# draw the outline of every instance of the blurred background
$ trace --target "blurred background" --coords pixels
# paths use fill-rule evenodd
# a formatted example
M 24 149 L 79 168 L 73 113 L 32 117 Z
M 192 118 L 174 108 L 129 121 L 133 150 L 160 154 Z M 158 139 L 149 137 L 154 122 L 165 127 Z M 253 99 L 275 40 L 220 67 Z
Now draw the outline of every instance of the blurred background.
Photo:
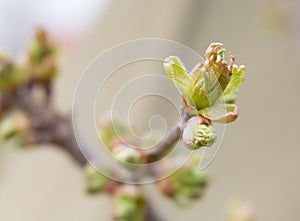
M 61 73 L 55 81 L 54 106 L 63 113 L 71 112 L 73 94 L 82 72 L 92 59 L 105 50 L 122 42 L 139 38 L 153 37 L 174 40 L 187 46 L 202 54 L 211 41 L 220 41 L 236 56 L 238 64 L 246 64 L 248 74 L 239 95 L 238 105 L 241 113 L 237 122 L 227 127 L 221 150 L 214 162 L 208 169 L 211 179 L 210 185 L 204 199 L 189 208 L 179 209 L 172 203 L 159 194 L 152 185 L 143 187 L 159 211 L 168 220 L 224 220 L 226 205 L 232 200 L 239 200 L 249 202 L 255 206 L 259 221 L 299 220 L 300 179 L 298 170 L 300 165 L 300 151 L 297 139 L 300 128 L 299 82 L 300 62 L 300 2 L 296 0 L 261 0 L 245 1 L 231 0 L 227 1 L 181 0 L 148 1 L 128 0 L 91 0 L 87 1 L 47 0 L 0 0 L 0 49 L 17 59 L 22 55 L 38 26 L 44 27 L 52 37 L 58 41 L 61 46 Z M 86 196 L 83 191 L 83 182 L 81 170 L 66 153 L 50 146 L 36 149 L 24 150 L 5 145 L 0 148 L 0 220 L 18 221 L 23 220 L 37 221 L 68 220 L 78 221 L 85 220 L 109 220 L 110 204 L 106 196 Z

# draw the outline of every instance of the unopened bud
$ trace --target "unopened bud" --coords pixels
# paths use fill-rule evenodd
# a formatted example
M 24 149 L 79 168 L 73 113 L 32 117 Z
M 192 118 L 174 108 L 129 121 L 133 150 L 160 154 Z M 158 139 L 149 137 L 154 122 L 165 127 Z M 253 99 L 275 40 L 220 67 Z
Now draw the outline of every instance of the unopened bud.
M 129 185 L 124 185 L 119 188 L 115 195 L 114 204 L 114 215 L 115 221 L 133 221 L 138 220 L 136 221 L 143 220 L 143 219 L 145 215 L 145 202 L 138 189 L 137 186 Z
M 112 121 L 108 116 L 104 116 L 99 122 L 99 132 L 100 140 L 103 144 L 108 150 L 112 150 L 116 145 L 121 144 L 123 139 L 125 140 L 126 139 L 127 141 L 127 128 L 120 120 L 116 120 Z
M 228 212 L 228 216 L 227 220 L 230 221 L 252 221 L 256 220 L 256 216 L 254 207 L 250 204 L 240 203 L 236 203 L 232 205 L 231 204 Z
M 205 188 L 207 184 L 207 176 L 204 172 L 199 170 L 196 168 L 190 168 L 188 169 L 182 169 L 184 170 L 179 173 L 181 173 L 178 179 L 178 183 L 180 183 L 180 185 L 178 189 L 178 195 L 182 195 L 182 196 L 192 200 L 200 198 L 203 194 Z
M 0 55 L 0 91 L 7 92 L 13 92 L 17 89 L 16 88 L 26 83 L 29 78 L 29 77 L 26 71 L 20 66 L 14 63 L 10 60 L 6 56 Z
M 140 164 L 142 161 L 142 154 L 137 150 L 127 146 L 123 144 L 121 144 L 113 148 L 112 153 L 115 158 L 122 162 L 132 164 Z
M 194 150 L 201 148 L 203 146 L 208 146 L 208 147 L 215 143 L 217 139 L 217 133 L 213 126 L 209 123 L 208 122 L 207 124 L 208 120 L 200 116 L 195 116 L 188 120 L 184 129 L 182 137 L 183 141 L 187 147 L 188 148 Z
M 86 165 L 84 169 L 85 181 L 85 188 L 88 193 L 97 193 L 103 191 L 104 188 L 108 180 L 108 178 L 103 175 L 98 171 L 90 165 Z
M 57 72 L 56 46 L 50 41 L 46 32 L 42 29 L 38 29 L 34 40 L 29 50 L 27 60 L 27 66 L 31 73 L 34 80 L 41 83 L 47 83 L 53 79 L 56 76 Z
M 160 181 L 159 180 L 158 185 L 159 189 L 163 192 L 162 193 L 168 197 L 174 197 L 175 193 L 176 195 L 175 188 L 172 183 L 169 179 L 165 179 Z
M 202 197 L 205 190 L 208 182 L 208 178 L 205 172 L 199 170 L 196 166 L 196 162 L 189 161 L 180 169 L 171 175 L 164 179 L 158 182 L 158 186 L 162 193 L 173 200 L 180 205 L 186 205 L 191 202 L 195 199 Z M 170 170 L 174 167 L 176 162 L 168 162 L 173 164 L 168 167 L 162 169 Z
M 4 118 L 0 123 L 0 137 L 5 140 L 6 140 L 14 136 L 22 133 L 29 129 L 29 123 L 28 119 L 24 114 L 20 113 L 15 113 L 11 115 Z

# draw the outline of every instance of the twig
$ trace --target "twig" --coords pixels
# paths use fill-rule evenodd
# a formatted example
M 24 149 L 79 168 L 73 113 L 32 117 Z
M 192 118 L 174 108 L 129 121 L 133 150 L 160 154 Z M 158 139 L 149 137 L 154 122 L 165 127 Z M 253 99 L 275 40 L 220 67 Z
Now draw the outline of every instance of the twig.
M 158 160 L 171 150 L 179 139 L 180 139 L 182 131 L 182 127 L 184 124 L 191 116 L 186 113 L 187 112 L 182 111 L 182 119 L 175 123 L 175 124 L 171 130 L 167 135 L 156 147 L 152 148 L 148 151 L 144 150 L 146 157 L 146 162 L 149 163 L 154 162 Z
M 31 132 L 30 136 L 33 142 L 38 144 L 51 143 L 64 150 L 82 167 L 86 165 L 87 161 L 80 149 L 76 141 L 71 120 L 67 117 L 60 114 L 53 109 L 47 103 L 43 104 L 36 104 L 34 101 L 30 92 L 31 86 L 27 85 L 18 90 L 17 92 L 10 95 L 2 94 L 1 101 L 5 107 L 5 109 L 18 108 L 26 112 L 29 118 Z M 157 160 L 169 151 L 179 139 L 181 135 L 181 125 L 190 117 L 183 113 L 182 121 L 178 121 L 165 138 L 153 150 L 146 152 L 148 162 L 152 162 Z M 152 207 L 148 201 L 147 203 L 147 210 L 145 220 L 148 221 L 163 221 L 163 220 Z

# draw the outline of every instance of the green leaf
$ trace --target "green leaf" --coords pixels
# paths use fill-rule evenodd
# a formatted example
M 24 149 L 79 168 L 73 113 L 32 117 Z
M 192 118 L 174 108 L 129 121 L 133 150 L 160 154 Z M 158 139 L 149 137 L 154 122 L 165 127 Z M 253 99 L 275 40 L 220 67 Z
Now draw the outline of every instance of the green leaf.
M 231 103 L 234 102 L 236 94 L 240 87 L 244 81 L 245 75 L 246 75 L 245 66 L 242 65 L 238 67 L 235 65 L 233 68 L 233 73 L 230 81 L 224 92 L 224 98 L 225 102 Z
M 164 67 L 165 71 L 168 76 L 172 81 L 179 92 L 186 100 L 189 104 L 190 103 L 192 102 L 191 97 L 191 93 L 194 85 L 194 81 L 193 77 L 189 75 L 184 66 L 178 57 L 172 56 L 170 56 L 164 60 Z
M 232 122 L 236 120 L 239 114 L 237 106 L 234 104 L 226 104 L 218 102 L 216 105 L 210 108 L 207 108 L 198 112 L 205 117 L 215 122 L 222 123 L 228 123 Z

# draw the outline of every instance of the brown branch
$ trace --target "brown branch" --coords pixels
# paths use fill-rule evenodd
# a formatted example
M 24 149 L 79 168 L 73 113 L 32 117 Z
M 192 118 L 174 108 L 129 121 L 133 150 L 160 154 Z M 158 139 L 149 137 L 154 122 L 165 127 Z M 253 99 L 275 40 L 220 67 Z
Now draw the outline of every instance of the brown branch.
M 50 143 L 54 144 L 58 147 L 61 148 L 70 154 L 70 155 L 80 166 L 84 166 L 87 162 L 87 161 L 80 149 L 76 141 L 72 126 L 71 120 L 56 113 L 46 106 L 42 107 L 44 108 L 38 110 L 31 114 L 30 119 L 31 124 L 33 131 L 33 135 L 37 143 Z M 48 136 L 42 136 L 46 134 Z
M 49 41 L 46 34 L 43 30 L 38 30 L 34 42 L 36 43 L 33 51 L 31 47 L 28 51 L 25 63 L 17 64 L 6 58 L 0 58 L 1 77 L 8 82 L 6 86 L 1 88 L 0 95 L 0 118 L 6 112 L 16 109 L 20 109 L 26 116 L 23 123 L 28 127 L 28 133 L 21 137 L 24 144 L 43 144 L 47 143 L 54 144 L 68 153 L 77 162 L 79 166 L 83 167 L 88 163 L 77 143 L 70 118 L 59 113 L 52 108 L 50 104 L 52 94 L 51 89 L 52 81 L 57 72 L 57 65 L 55 55 L 55 50 L 56 46 Z M 178 122 L 166 137 L 154 149 L 145 151 L 144 155 L 147 163 L 159 160 L 162 157 L 169 152 L 180 138 L 182 129 L 180 125 L 189 118 L 184 112 L 182 122 Z M 145 221 L 163 221 L 152 207 L 148 201 Z M 112 194 L 121 187 L 123 183 L 110 180 L 107 185 L 105 192 Z M 37 101 L 33 95 L 36 88 L 42 89 L 44 93 L 44 99 Z M 22 75 L 23 80 L 15 75 L 18 70 Z
M 156 211 L 153 207 L 151 203 L 148 200 L 147 203 L 147 208 L 145 216 L 145 220 L 148 221 L 164 221 L 164 219 L 160 216 L 158 215 Z
M 82 167 L 88 163 L 80 149 L 76 141 L 72 125 L 71 119 L 58 113 L 46 102 L 42 104 L 36 104 L 31 95 L 31 85 L 26 85 L 12 94 L 1 94 L 0 102 L 5 109 L 6 110 L 18 108 L 26 112 L 29 118 L 30 126 L 30 133 L 27 139 L 30 139 L 29 143 L 40 144 L 50 143 L 55 145 L 70 154 L 71 157 Z M 148 162 L 152 162 L 158 160 L 170 150 L 179 139 L 181 135 L 181 124 L 190 117 L 184 113 L 182 121 L 178 121 L 165 138 L 159 143 L 157 147 L 150 151 L 146 152 Z M 163 220 L 152 207 L 148 201 L 145 221 L 161 221 Z M 113 182 L 116 189 L 120 184 Z
M 30 129 L 29 135 L 25 137 L 25 143 L 38 144 L 42 144 L 49 143 L 53 144 L 69 153 L 74 160 L 81 166 L 84 166 L 87 162 L 84 156 L 80 150 L 77 144 L 73 130 L 71 121 L 69 118 L 58 113 L 53 109 L 46 103 L 39 104 L 35 103 L 31 93 L 31 85 L 27 84 L 13 93 L 9 94 L 2 94 L 1 98 L 1 102 L 5 108 L 5 110 L 20 109 L 25 112 L 29 119 Z
M 144 151 L 144 155 L 146 155 L 145 159 L 146 163 L 149 163 L 157 161 L 167 154 L 173 148 L 176 143 L 180 138 L 182 133 L 182 126 L 191 116 L 186 113 L 187 112 L 182 111 L 182 119 L 175 123 L 175 124 L 171 130 L 161 142 L 155 147 Z
M 45 103 L 40 104 L 35 102 L 31 92 L 34 87 L 33 82 L 29 82 L 28 84 L 22 86 L 12 93 L 1 94 L 0 103 L 5 109 L 20 108 L 28 114 L 31 128 L 30 142 L 42 144 L 43 143 L 52 143 L 67 151 L 81 166 L 85 165 L 87 162 L 76 141 L 71 120 L 67 117 L 60 114 L 50 107 L 48 96 L 46 96 Z M 186 113 L 187 112 L 182 111 L 181 116 L 181 120 L 175 123 L 175 124 L 171 130 L 161 142 L 155 147 L 148 150 L 143 150 L 142 153 L 144 156 L 145 163 L 150 163 L 159 160 L 169 152 L 180 138 L 182 131 L 182 126 L 191 116 Z M 47 88 L 46 95 L 48 95 L 48 87 Z M 50 85 L 42 85 L 46 86 Z

